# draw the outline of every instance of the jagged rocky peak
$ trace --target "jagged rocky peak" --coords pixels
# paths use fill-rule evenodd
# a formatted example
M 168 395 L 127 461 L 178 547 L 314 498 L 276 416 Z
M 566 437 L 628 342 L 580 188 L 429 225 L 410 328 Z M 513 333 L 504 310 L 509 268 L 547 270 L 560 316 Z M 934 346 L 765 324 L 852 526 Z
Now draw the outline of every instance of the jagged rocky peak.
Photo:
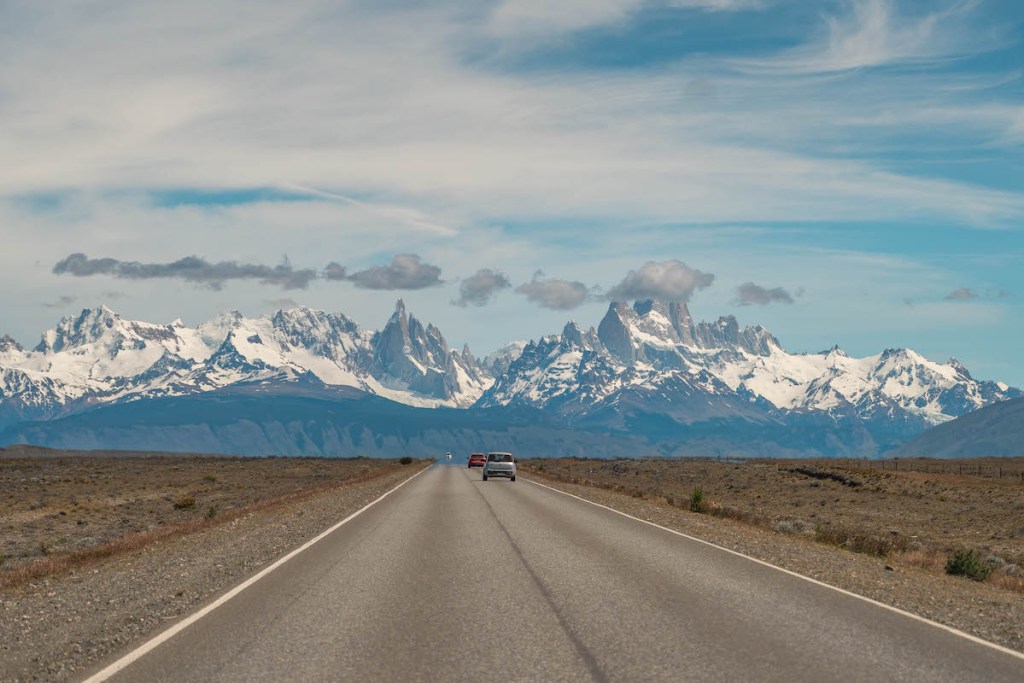
M 781 350 L 781 345 L 777 339 L 766 329 L 759 325 L 745 327 L 740 336 L 740 346 L 751 353 L 762 356 L 772 355 L 773 350 L 777 349 Z
M 615 357 L 627 363 L 632 363 L 637 358 L 637 350 L 634 344 L 631 329 L 638 316 L 635 310 L 623 302 L 612 302 L 598 327 L 598 337 L 606 349 Z
M 16 352 L 23 352 L 24 348 L 15 340 L 11 336 L 4 334 L 0 339 L 0 353 L 15 351 Z
M 564 326 L 561 336 L 563 345 L 583 348 L 585 345 L 582 331 L 573 319 Z
M 946 363 L 947 365 L 955 370 L 959 376 L 965 379 L 973 379 L 973 378 L 967 368 L 955 357 L 950 357 Z
M 739 344 L 739 326 L 735 317 L 730 315 L 722 316 L 714 323 L 702 322 L 696 328 L 696 335 L 698 343 L 705 348 L 736 348 Z
M 768 330 L 759 325 L 745 327 L 741 330 L 735 316 L 730 315 L 721 317 L 713 323 L 702 322 L 695 327 L 695 338 L 698 345 L 707 348 L 742 349 L 753 354 L 763 356 L 771 355 L 774 350 L 781 349 L 780 343 Z
M 291 345 L 308 348 L 322 355 L 330 355 L 330 346 L 341 343 L 346 336 L 351 338 L 360 335 L 361 331 L 357 324 L 342 314 L 329 313 L 303 306 L 286 311 L 278 310 L 271 319 L 272 325 Z
M 374 364 L 385 370 L 387 365 L 405 356 L 405 349 L 410 348 L 410 341 L 409 318 L 403 300 L 398 298 L 394 312 L 382 330 L 375 334 L 373 340 L 373 356 Z
M 643 300 L 634 303 L 633 310 L 637 315 L 634 322 L 636 329 L 645 334 L 656 339 L 677 344 L 682 342 L 677 331 L 676 325 L 672 319 L 672 313 L 668 304 L 657 300 Z
M 521 340 L 509 343 L 490 353 L 482 359 L 481 363 L 493 376 L 497 377 L 504 374 L 508 369 L 510 364 L 519 358 L 523 351 L 527 347 L 528 342 Z
M 686 345 L 691 346 L 695 344 L 694 325 L 692 317 L 685 302 L 671 302 L 668 307 L 669 313 L 669 318 L 681 342 Z
M 105 306 L 83 309 L 78 316 L 67 316 L 62 319 L 55 328 L 45 332 L 36 350 L 44 353 L 53 352 L 58 352 L 66 348 L 72 348 L 97 341 L 110 334 L 115 328 L 120 319 L 117 313 Z
M 428 396 L 448 399 L 461 391 L 455 359 L 439 329 L 430 323 L 425 327 L 413 316 L 407 313 L 403 300 L 399 299 L 396 303 L 395 311 L 384 328 L 372 337 L 372 367 L 374 374 L 399 380 L 412 390 Z

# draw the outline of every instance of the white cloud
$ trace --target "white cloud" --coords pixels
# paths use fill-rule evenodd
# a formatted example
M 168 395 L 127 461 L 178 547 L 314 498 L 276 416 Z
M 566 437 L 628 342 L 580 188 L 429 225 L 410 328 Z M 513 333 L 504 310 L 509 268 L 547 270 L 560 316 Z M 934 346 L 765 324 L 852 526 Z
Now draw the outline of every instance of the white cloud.
M 542 271 L 537 271 L 531 281 L 518 286 L 515 291 L 524 296 L 532 303 L 551 310 L 566 311 L 577 308 L 587 301 L 591 290 L 583 282 L 552 278 L 546 278 Z
M 488 25 L 489 32 L 503 38 L 521 40 L 525 38 L 547 37 L 621 22 L 642 8 L 655 6 L 663 6 L 711 11 L 733 11 L 761 6 L 760 0 L 563 0 L 553 2 L 549 0 L 503 0 L 492 13 Z
M 366 10 L 325 17 L 316 4 L 188 7 L 128 3 L 101 19 L 42 11 L 31 31 L 15 31 L 0 65 L 0 147 L 5 151 L 0 183 L 10 194 L 50 188 L 275 186 L 303 188 L 414 231 L 448 236 L 496 217 L 607 216 L 633 220 L 845 220 L 934 216 L 988 224 L 1024 215 L 1020 194 L 886 172 L 868 161 L 831 158 L 827 151 L 802 148 L 808 134 L 841 148 L 872 117 L 898 92 L 896 115 L 918 112 L 921 99 L 941 106 L 941 83 L 925 80 L 908 90 L 902 82 L 851 98 L 820 83 L 737 75 L 726 63 L 688 62 L 652 70 L 615 74 L 550 73 L 542 75 L 487 72 L 459 60 L 458 50 L 479 28 L 443 11 L 424 11 L 402 21 Z M 739 3 L 692 3 L 710 9 L 739 7 Z M 702 98 L 686 83 L 706 82 Z M 1008 130 L 1005 117 L 985 124 Z
M 728 285 L 707 290 L 696 302 L 728 309 L 736 286 L 749 279 L 796 288 L 788 272 L 816 271 L 816 255 L 790 249 L 773 269 L 757 270 L 772 236 L 733 233 L 723 226 L 756 222 L 778 239 L 782 224 L 815 233 L 831 222 L 977 226 L 1011 228 L 1024 219 L 1024 195 L 1010 183 L 989 186 L 891 164 L 904 150 L 933 152 L 954 141 L 964 149 L 1016 150 L 1024 135 L 1015 74 L 945 70 L 949 60 L 1003 43 L 998 27 L 985 34 L 971 2 L 909 15 L 892 3 L 858 2 L 796 50 L 768 53 L 755 63 L 708 55 L 634 69 L 514 70 L 491 53 L 472 59 L 465 55 L 506 28 L 509 44 L 534 29 L 514 21 L 513 4 L 484 17 L 476 4 L 454 2 L 401 14 L 375 3 L 183 2 L 168 4 L 122 1 L 104 5 L 5 5 L 0 12 L 0 157 L 1 287 L 31 291 L 32 307 L 66 294 L 67 282 L 49 273 L 54 262 L 75 251 L 146 263 L 183 253 L 180 244 L 214 262 L 275 263 L 286 253 L 296 263 L 318 268 L 333 260 L 356 273 L 400 253 L 416 253 L 454 279 L 491 267 L 522 284 L 539 267 L 577 283 L 615 284 L 608 276 L 672 251 Z M 234 282 L 217 294 L 145 281 L 132 290 L 129 313 L 153 319 L 187 317 L 182 300 L 201 318 L 227 308 L 263 309 L 267 290 Z M 448 306 L 458 294 L 455 284 L 417 290 L 410 297 L 473 333 L 509 337 L 529 306 L 523 297 L 498 296 L 485 308 Z M 553 12 L 537 22 L 557 35 L 634 18 L 641 1 L 522 4 L 516 12 Z M 311 200 L 215 206 L 153 206 L 146 191 L 181 187 L 208 190 L 260 187 L 302 189 Z M 391 294 L 316 281 L 295 297 L 299 302 L 344 311 L 371 326 L 392 303 Z M 801 297 L 801 308 L 827 313 L 845 300 L 862 269 L 850 267 L 826 304 Z M 54 209 L 32 210 L 10 196 L 32 193 L 68 193 Z M 38 318 L 8 301 L 4 318 L 38 333 Z M 800 328 L 792 306 L 744 309 Z M 530 323 L 560 329 L 562 314 L 530 307 Z M 870 327 L 873 313 L 868 306 L 828 325 Z M 102 302 L 102 282 L 82 279 L 81 303 Z M 737 9 L 745 3 L 689 2 L 696 10 Z M 706 223 L 699 242 L 675 227 Z M 655 239 L 625 227 L 666 225 Z M 946 278 L 929 290 L 933 298 L 961 280 Z M 882 263 L 876 272 L 896 271 L 904 265 Z M 913 64 L 914 70 L 865 67 Z M 807 277 L 808 289 L 831 276 Z
M 843 15 L 826 15 L 825 30 L 819 38 L 789 51 L 761 60 L 744 62 L 747 67 L 799 73 L 818 73 L 837 72 L 902 63 L 923 63 L 990 49 L 1002 42 L 986 35 L 987 44 L 979 42 L 978 37 L 965 30 L 963 24 L 978 4 L 978 0 L 946 0 L 936 9 L 920 16 L 900 16 L 893 0 L 851 0 L 847 5 L 850 11 Z
M 607 296 L 611 301 L 622 301 L 652 299 L 674 302 L 687 302 L 696 290 L 707 288 L 714 282 L 715 276 L 690 267 L 676 259 L 662 262 L 647 262 L 637 270 L 630 270 L 623 280 L 609 290 Z

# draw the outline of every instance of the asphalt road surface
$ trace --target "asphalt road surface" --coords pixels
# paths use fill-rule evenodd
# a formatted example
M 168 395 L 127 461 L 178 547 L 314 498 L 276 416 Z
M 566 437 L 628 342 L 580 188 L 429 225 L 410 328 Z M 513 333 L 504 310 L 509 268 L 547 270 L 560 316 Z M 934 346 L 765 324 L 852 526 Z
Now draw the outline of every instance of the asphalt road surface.
M 571 680 L 624 681 L 1024 681 L 1024 659 L 871 603 L 519 479 L 482 482 L 479 469 L 436 465 L 116 673 L 112 681 L 567 681 Z

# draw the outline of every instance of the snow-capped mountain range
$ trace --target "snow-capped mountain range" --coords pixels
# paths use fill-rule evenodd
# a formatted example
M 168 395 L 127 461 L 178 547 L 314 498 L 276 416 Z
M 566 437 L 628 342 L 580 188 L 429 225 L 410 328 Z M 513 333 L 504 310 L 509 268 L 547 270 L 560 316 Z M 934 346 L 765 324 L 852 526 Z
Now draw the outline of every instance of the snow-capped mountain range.
M 402 300 L 381 332 L 366 331 L 344 315 L 300 308 L 248 319 L 237 312 L 225 313 L 192 329 L 177 320 L 167 325 L 125 320 L 107 307 L 83 310 L 78 316 L 63 318 L 54 329 L 46 331 L 36 348 L 28 351 L 6 336 L 0 343 L 0 403 L 10 423 L 12 413 L 24 419 L 45 419 L 94 404 L 211 391 L 240 383 L 312 382 L 330 386 L 348 386 L 409 405 L 467 407 L 473 404 L 493 380 L 468 349 L 459 352 L 450 350 L 439 330 L 408 315 Z
M 721 317 L 715 322 L 694 324 L 685 304 L 644 301 L 631 305 L 613 303 L 597 329 L 581 330 L 574 321 L 566 325 L 562 333 L 525 345 L 521 355 L 481 398 L 481 405 L 522 403 L 538 407 L 562 403 L 589 411 L 597 404 L 613 402 L 623 391 L 655 391 L 664 384 L 683 383 L 713 397 L 738 397 L 753 403 L 765 402 L 778 411 L 852 412 L 866 419 L 882 411 L 903 412 L 932 426 L 994 402 L 1022 395 L 1020 391 L 998 382 L 976 381 L 956 359 L 938 364 L 909 349 L 889 349 L 867 358 L 851 358 L 837 347 L 819 354 L 792 354 L 785 351 L 777 339 L 761 326 L 740 328 L 734 316 Z
M 408 314 L 401 300 L 382 331 L 367 331 L 343 314 L 300 308 L 252 318 L 231 311 L 192 329 L 178 321 L 165 325 L 126 320 L 106 307 L 87 309 L 44 333 L 38 346 L 28 351 L 8 337 L 0 338 L 0 426 L 58 418 L 99 405 L 205 393 L 242 385 L 349 387 L 402 404 L 424 408 L 530 409 L 557 416 L 567 427 L 624 433 L 641 432 L 655 423 L 662 436 L 728 420 L 776 426 L 831 424 L 868 432 L 879 450 L 893 447 L 932 426 L 1002 400 L 1024 396 L 1023 392 L 1000 383 L 975 380 L 955 359 L 939 364 L 907 349 L 889 349 L 867 358 L 851 358 L 837 347 L 819 354 L 791 354 L 762 326 L 740 328 L 734 316 L 695 324 L 685 304 L 660 302 L 612 303 L 598 327 L 584 330 L 571 321 L 560 334 L 529 342 L 513 342 L 479 361 L 468 349 L 450 350 L 440 330 Z

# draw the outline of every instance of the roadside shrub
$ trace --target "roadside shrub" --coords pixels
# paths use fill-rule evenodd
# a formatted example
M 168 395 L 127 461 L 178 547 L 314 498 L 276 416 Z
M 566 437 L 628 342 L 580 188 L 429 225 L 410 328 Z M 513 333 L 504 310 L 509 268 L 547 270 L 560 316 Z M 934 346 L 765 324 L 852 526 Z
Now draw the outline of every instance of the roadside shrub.
M 196 506 L 196 499 L 192 496 L 185 496 L 174 502 L 173 505 L 174 509 L 178 510 L 187 509 L 194 509 Z
M 748 522 L 752 521 L 752 517 L 750 513 L 732 506 L 705 501 L 703 504 L 703 512 L 712 516 L 733 519 L 739 521 Z
M 979 552 L 973 549 L 962 548 L 955 551 L 947 560 L 945 570 L 947 574 L 958 576 L 965 576 L 976 581 L 984 581 L 992 571 L 992 567 L 983 561 Z
M 693 487 L 690 497 L 690 511 L 699 513 L 703 513 L 707 511 L 707 503 L 704 497 L 702 486 L 698 485 Z
M 219 507 L 216 505 L 211 505 L 208 510 L 206 515 L 207 519 L 212 519 L 218 515 L 219 511 Z
M 788 535 L 796 535 L 802 533 L 806 527 L 801 520 L 781 520 L 776 525 L 775 529 L 779 532 Z
M 400 464 L 405 465 L 411 464 L 414 460 L 409 456 L 402 456 L 399 460 Z
M 818 524 L 815 528 L 815 541 L 841 547 L 856 552 L 881 557 L 885 557 L 895 552 L 903 552 L 910 549 L 909 538 L 892 533 L 888 536 L 880 536 L 859 530 L 846 528 L 839 526 Z

